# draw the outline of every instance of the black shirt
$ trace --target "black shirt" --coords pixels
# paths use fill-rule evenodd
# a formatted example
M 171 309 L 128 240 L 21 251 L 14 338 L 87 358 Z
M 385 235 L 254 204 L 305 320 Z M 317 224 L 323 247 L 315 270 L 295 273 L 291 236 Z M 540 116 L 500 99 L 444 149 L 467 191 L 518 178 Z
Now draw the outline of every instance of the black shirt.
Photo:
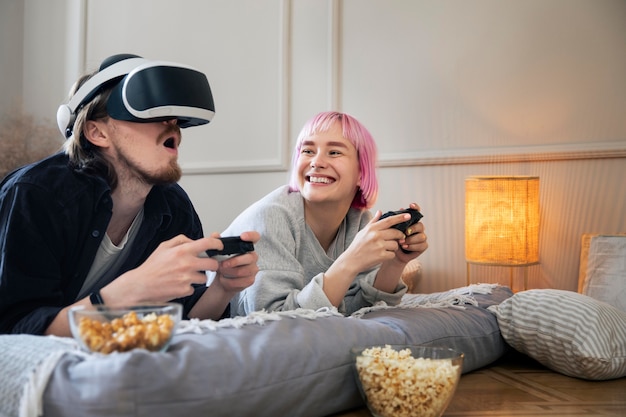
M 67 155 L 60 153 L 12 172 L 0 183 L 0 333 L 19 333 L 42 334 L 61 309 L 75 302 L 95 257 L 112 215 L 111 189 L 104 179 L 82 173 L 70 167 Z M 153 187 L 144 204 L 144 218 L 129 255 L 115 276 L 137 267 L 144 262 L 160 243 L 179 234 L 195 239 L 203 236 L 201 222 L 187 194 L 178 184 Z M 205 285 L 199 285 L 192 296 L 177 300 L 183 304 L 183 318 L 187 317 L 189 310 L 206 289 Z

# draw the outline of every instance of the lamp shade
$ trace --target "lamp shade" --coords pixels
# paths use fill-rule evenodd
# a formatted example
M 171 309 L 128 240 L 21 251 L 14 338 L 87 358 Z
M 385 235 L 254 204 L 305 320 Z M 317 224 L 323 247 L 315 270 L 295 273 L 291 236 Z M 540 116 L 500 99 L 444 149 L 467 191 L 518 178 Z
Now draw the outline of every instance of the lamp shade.
M 537 264 L 539 260 L 538 242 L 539 238 L 539 178 L 524 176 L 477 176 L 465 178 L 465 254 L 467 263 L 491 265 L 518 266 Z

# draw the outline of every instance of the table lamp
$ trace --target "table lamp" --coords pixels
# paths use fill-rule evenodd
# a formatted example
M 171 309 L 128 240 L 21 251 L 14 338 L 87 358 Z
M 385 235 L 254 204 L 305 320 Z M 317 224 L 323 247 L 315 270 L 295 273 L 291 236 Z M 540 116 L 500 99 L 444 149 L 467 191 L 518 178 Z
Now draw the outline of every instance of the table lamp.
M 539 234 L 539 177 L 529 176 L 472 176 L 465 179 L 465 253 L 467 265 L 467 285 L 471 284 L 470 273 L 470 264 L 511 267 L 510 278 L 510 285 L 513 290 L 513 267 L 523 267 L 540 263 L 538 250 Z M 524 268 L 524 289 L 527 289 L 528 271 Z

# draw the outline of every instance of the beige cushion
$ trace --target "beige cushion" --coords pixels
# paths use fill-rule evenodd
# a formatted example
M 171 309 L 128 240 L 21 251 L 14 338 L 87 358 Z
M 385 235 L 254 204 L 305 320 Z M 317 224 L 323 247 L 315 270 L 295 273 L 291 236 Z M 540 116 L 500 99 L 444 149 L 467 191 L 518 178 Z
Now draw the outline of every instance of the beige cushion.
M 519 292 L 499 305 L 490 307 L 496 314 L 502 335 L 506 342 L 515 349 L 527 355 L 553 370 L 569 376 L 593 380 L 613 379 L 626 376 L 626 313 L 608 304 L 579 293 L 572 291 L 549 289 L 537 289 Z
M 612 305 L 617 308 L 626 311 L 626 234 L 616 235 L 585 234 L 582 238 L 580 267 L 579 274 L 578 292 Z
M 418 285 L 421 279 L 422 273 L 422 266 L 420 261 L 416 259 L 412 259 L 405 267 L 401 276 L 402 280 L 407 286 L 407 293 L 416 293 Z

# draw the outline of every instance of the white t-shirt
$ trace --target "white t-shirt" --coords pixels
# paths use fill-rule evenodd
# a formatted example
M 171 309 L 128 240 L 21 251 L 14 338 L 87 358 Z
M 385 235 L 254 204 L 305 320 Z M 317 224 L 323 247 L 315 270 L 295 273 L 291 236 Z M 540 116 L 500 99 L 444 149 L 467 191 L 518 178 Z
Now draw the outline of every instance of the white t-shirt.
M 100 287 L 104 285 L 96 285 L 100 282 L 110 282 L 124 261 L 132 247 L 132 244 L 142 223 L 144 211 L 142 207 L 125 235 L 119 245 L 114 244 L 106 233 L 100 245 L 90 270 L 80 291 L 77 300 L 80 300 L 92 292 L 94 288 Z

